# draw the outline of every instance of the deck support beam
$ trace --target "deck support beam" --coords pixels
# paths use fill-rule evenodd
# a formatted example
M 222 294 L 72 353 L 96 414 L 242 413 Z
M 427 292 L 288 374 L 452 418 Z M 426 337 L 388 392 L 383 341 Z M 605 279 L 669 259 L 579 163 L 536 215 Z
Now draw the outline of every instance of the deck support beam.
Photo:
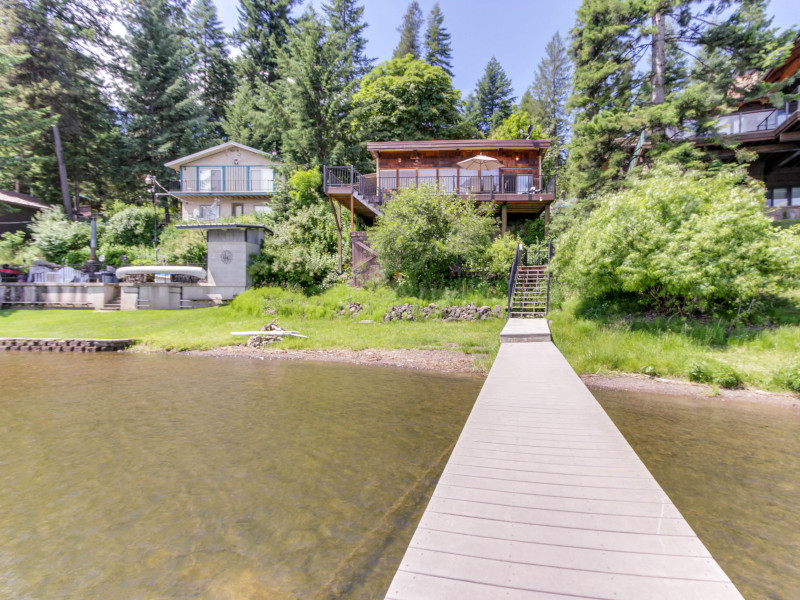
M 545 238 L 547 238 L 549 234 L 550 214 L 550 203 L 545 207 L 544 216 L 544 230 Z
M 507 231 L 507 203 L 503 202 L 501 205 L 501 234 L 505 234 Z

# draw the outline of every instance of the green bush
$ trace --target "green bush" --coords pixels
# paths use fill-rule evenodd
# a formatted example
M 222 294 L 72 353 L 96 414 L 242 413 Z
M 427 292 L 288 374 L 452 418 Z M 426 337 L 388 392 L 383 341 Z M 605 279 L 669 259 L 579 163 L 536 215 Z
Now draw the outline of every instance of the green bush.
M 714 371 L 714 382 L 724 388 L 734 389 L 742 386 L 742 378 L 740 374 L 732 368 L 726 365 L 721 365 Z
M 161 232 L 159 240 L 161 256 L 169 263 L 173 264 L 178 263 L 205 264 L 208 248 L 204 232 L 199 230 L 180 230 L 173 227 L 167 227 Z
M 7 232 L 0 235 L 0 263 L 5 264 L 23 265 L 28 264 L 41 257 L 41 251 L 34 245 L 29 242 L 24 231 L 18 231 L 14 232 Z
M 692 361 L 687 368 L 687 376 L 690 381 L 700 383 L 712 383 L 714 380 L 714 374 L 711 368 L 704 362 Z
M 90 224 L 83 222 L 69 222 L 61 208 L 42 211 L 35 216 L 30 227 L 34 243 L 41 251 L 46 260 L 58 263 L 65 259 L 70 251 L 88 249 L 90 244 Z
M 800 278 L 800 236 L 797 229 L 781 230 L 772 226 L 763 209 L 763 186 L 738 170 L 707 171 L 681 169 L 677 166 L 662 164 L 643 175 L 631 178 L 626 188 L 602 200 L 588 218 L 575 222 L 559 241 L 553 269 L 564 284 L 585 296 L 598 298 L 623 294 L 635 294 L 650 307 L 665 311 L 741 314 L 754 309 L 758 297 L 776 294 L 795 286 Z
M 65 264 L 70 265 L 77 266 L 81 266 L 89 260 L 90 256 L 90 248 L 81 248 L 79 249 L 70 251 L 65 255 L 64 260 Z
M 487 249 L 485 257 L 485 271 L 492 277 L 502 280 L 507 284 L 517 247 L 521 241 L 520 238 L 513 234 L 507 233 L 507 234 L 496 237 Z
M 800 393 L 800 363 L 795 363 L 784 368 L 778 371 L 775 378 L 778 384 L 796 393 Z
M 383 215 L 370 233 L 370 243 L 380 257 L 381 268 L 387 281 L 397 274 L 414 285 L 429 286 L 441 286 L 450 276 L 450 267 L 460 262 L 465 270 L 479 270 L 485 263 L 485 254 L 497 229 L 496 219 L 486 212 L 487 208 L 477 208 L 472 200 L 442 194 L 430 185 L 399 190 L 383 208 Z
M 154 211 L 152 207 L 129 206 L 116 212 L 106 221 L 103 234 L 100 238 L 101 244 L 111 244 L 125 246 L 131 246 L 152 244 L 154 237 Z

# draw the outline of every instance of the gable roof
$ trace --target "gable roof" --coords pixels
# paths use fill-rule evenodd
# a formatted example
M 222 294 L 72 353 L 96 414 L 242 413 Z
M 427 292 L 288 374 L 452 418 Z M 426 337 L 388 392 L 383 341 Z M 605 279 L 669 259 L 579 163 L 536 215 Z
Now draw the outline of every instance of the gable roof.
M 367 142 L 367 149 L 375 158 L 378 153 L 385 151 L 400 152 L 412 152 L 422 150 L 470 150 L 474 151 L 491 150 L 523 150 L 546 149 L 551 146 L 551 139 L 517 139 L 509 140 L 471 139 L 469 140 L 436 140 Z
M 234 147 L 256 153 L 266 157 L 270 155 L 266 152 L 236 142 L 230 141 L 219 145 L 206 149 L 197 152 L 168 162 L 163 165 L 166 167 L 174 169 L 185 163 L 190 162 L 217 152 L 230 147 Z
M 0 202 L 19 207 L 30 208 L 41 210 L 52 208 L 50 205 L 40 202 L 33 196 L 5 190 L 0 190 Z

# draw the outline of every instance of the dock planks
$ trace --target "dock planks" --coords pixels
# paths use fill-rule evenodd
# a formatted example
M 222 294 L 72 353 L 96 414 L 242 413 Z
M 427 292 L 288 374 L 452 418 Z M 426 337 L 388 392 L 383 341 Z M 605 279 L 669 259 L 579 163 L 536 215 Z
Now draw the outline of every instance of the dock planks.
M 609 418 L 554 345 L 548 341 L 525 343 L 503 343 L 493 366 L 387 593 L 386 599 L 540 599 L 723 600 L 743 598 Z M 542 339 L 541 320 L 531 318 L 531 339 Z M 525 324 L 514 323 L 514 334 L 524 334 Z

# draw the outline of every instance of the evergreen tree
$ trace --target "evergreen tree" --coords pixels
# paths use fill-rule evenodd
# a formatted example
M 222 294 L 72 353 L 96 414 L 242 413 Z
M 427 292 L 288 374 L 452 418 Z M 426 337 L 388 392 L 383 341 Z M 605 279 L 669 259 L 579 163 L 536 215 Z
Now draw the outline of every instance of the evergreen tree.
M 266 85 L 259 82 L 252 86 L 247 81 L 242 81 L 236 90 L 232 103 L 228 106 L 222 126 L 228 140 L 244 144 L 259 149 L 273 149 L 277 148 L 281 132 L 272 130 L 266 109 Z
M 27 165 L 33 160 L 32 148 L 35 143 L 53 123 L 53 119 L 47 117 L 48 109 L 30 109 L 19 101 L 19 91 L 5 82 L 14 65 L 23 59 L 8 46 L 0 46 L 0 176 L 7 181 L 15 175 L 18 169 Z
M 364 6 L 358 6 L 356 0 L 332 0 L 327 4 L 323 4 L 322 8 L 327 18 L 328 37 L 339 33 L 339 48 L 340 56 L 339 61 L 349 61 L 349 67 L 345 70 L 344 77 L 348 83 L 354 80 L 359 80 L 371 70 L 374 61 L 366 56 L 365 51 L 367 41 L 363 33 L 367 26 L 363 19 Z
M 110 150 L 108 142 L 113 132 L 113 113 L 99 84 L 102 65 L 89 48 L 110 50 L 106 44 L 109 34 L 106 7 L 100 0 L 7 0 L 0 9 L 0 44 L 14 46 L 23 56 L 10 70 L 5 79 L 7 85 L 15 88 L 23 105 L 35 111 L 46 110 L 52 120 L 50 132 L 33 146 L 32 151 L 39 159 L 15 174 L 31 186 L 40 198 L 50 201 L 61 201 L 69 218 L 73 212 L 70 190 L 70 179 L 77 197 L 85 171 L 91 170 L 90 178 L 107 175 L 108 163 L 106 153 Z
M 478 82 L 476 88 L 476 99 L 480 113 L 479 128 L 484 134 L 488 134 L 492 128 L 497 126 L 512 113 L 514 100 L 512 84 L 510 80 L 495 57 L 492 57 L 486 67 L 484 75 Z
M 451 78 L 453 77 L 451 48 L 450 41 L 450 33 L 443 27 L 444 16 L 440 9 L 439 4 L 436 2 L 428 18 L 428 26 L 426 31 L 425 40 L 426 55 L 424 60 L 433 66 L 440 66 Z
M 565 139 L 568 133 L 569 115 L 566 106 L 569 98 L 571 75 L 571 67 L 567 49 L 557 31 L 546 47 L 546 54 L 538 64 L 535 79 L 521 101 L 521 107 L 529 112 L 533 119 L 542 126 L 546 135 L 561 140 Z
M 309 8 L 291 30 L 288 42 L 277 60 L 281 79 L 274 84 L 272 97 L 274 114 L 280 114 L 280 120 L 272 124 L 282 132 L 281 147 L 283 153 L 296 163 L 318 165 L 342 161 L 350 126 L 350 101 L 355 84 L 349 64 L 340 60 L 342 33 L 329 33 L 313 9 Z
M 189 42 L 179 24 L 184 17 L 181 7 L 166 0 L 149 0 L 145 2 L 129 0 L 123 20 L 127 30 L 125 45 L 127 53 L 125 68 L 122 72 L 123 86 L 118 92 L 125 111 L 124 126 L 126 137 L 127 172 L 132 183 L 138 184 L 138 179 L 146 173 L 154 173 L 166 179 L 170 173 L 163 168 L 163 163 L 170 159 L 194 152 L 208 142 L 206 120 L 190 81 Z
M 713 114 L 739 101 L 745 94 L 762 95 L 766 92 L 764 84 L 746 90 L 739 76 L 751 71 L 762 72 L 780 62 L 788 51 L 792 33 L 779 34 L 766 15 L 767 0 L 651 0 L 645 2 L 618 2 L 614 0 L 585 0 L 578 10 L 571 51 L 575 65 L 574 90 L 569 103 L 577 112 L 570 152 L 570 187 L 581 198 L 597 193 L 627 170 L 633 148 L 644 134 L 648 141 L 648 159 L 667 155 L 686 164 L 695 164 L 703 156 L 686 137 L 713 131 Z M 687 58 L 693 64 L 691 77 L 687 78 Z
M 222 124 L 227 108 L 233 97 L 236 86 L 234 73 L 227 46 L 227 37 L 217 16 L 217 10 L 213 0 L 195 0 L 189 13 L 189 29 L 195 64 L 195 73 L 199 89 L 199 99 L 205 110 L 214 135 L 220 138 L 225 137 Z
M 393 54 L 393 58 L 403 58 L 407 54 L 411 54 L 414 59 L 419 59 L 421 55 L 419 38 L 421 27 L 423 23 L 423 16 L 419 4 L 416 0 L 412 0 L 404 16 L 401 26 L 397 29 L 401 35 L 399 43 Z
M 239 75 L 253 88 L 258 80 L 269 85 L 278 79 L 277 58 L 281 48 L 286 42 L 292 25 L 291 10 L 298 0 L 241 0 L 239 8 L 239 23 L 235 35 L 242 48 L 242 56 L 239 62 L 240 71 Z

